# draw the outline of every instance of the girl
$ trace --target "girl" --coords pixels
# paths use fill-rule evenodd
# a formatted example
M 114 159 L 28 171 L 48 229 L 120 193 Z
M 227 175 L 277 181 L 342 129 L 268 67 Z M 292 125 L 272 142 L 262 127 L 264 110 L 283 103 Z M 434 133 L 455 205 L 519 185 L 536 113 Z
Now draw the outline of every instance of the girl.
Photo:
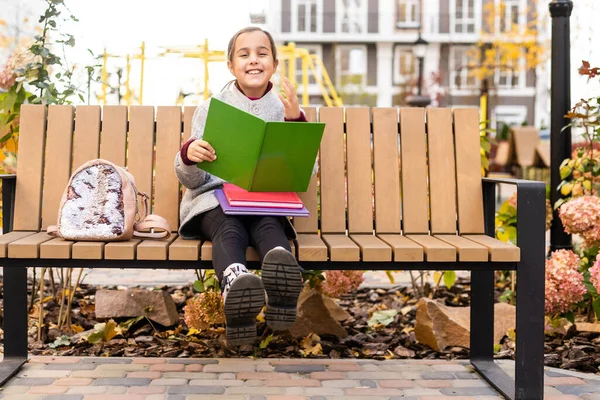
M 215 161 L 217 155 L 211 145 L 202 139 L 210 101 L 210 98 L 196 108 L 193 118 L 192 138 L 184 144 L 175 159 L 175 169 L 179 181 L 188 189 L 182 200 L 180 212 L 181 225 L 178 233 L 185 239 L 198 238 L 211 240 L 213 244 L 213 266 L 220 281 L 224 300 L 227 339 L 233 345 L 250 344 L 256 339 L 256 318 L 265 303 L 265 291 L 267 297 L 266 324 L 274 330 L 286 330 L 295 322 L 297 301 L 302 286 L 301 269 L 291 251 L 288 238 L 295 238 L 295 232 L 288 219 L 283 217 L 245 216 L 232 216 L 224 214 L 214 193 L 215 189 L 222 187 L 224 181 L 198 168 L 195 163 Z M 292 84 L 286 78 L 282 85 L 286 95 L 275 95 L 271 90 L 273 86 L 270 79 L 277 69 L 278 62 L 274 40 L 269 33 L 257 27 L 248 27 L 237 32 L 229 42 L 227 53 L 227 66 L 236 79 L 228 84 L 224 90 L 214 96 L 218 99 L 268 121 L 307 121 L 303 112 L 299 107 L 297 95 Z M 250 243 L 257 251 L 262 263 L 262 278 L 249 272 L 246 267 L 245 250 Z

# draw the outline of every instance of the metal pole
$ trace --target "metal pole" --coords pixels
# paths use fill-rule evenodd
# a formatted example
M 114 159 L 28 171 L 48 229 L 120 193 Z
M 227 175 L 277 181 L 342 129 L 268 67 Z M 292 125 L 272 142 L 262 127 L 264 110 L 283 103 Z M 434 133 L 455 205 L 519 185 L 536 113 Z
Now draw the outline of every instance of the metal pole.
M 562 132 L 562 128 L 570 122 L 564 116 L 571 107 L 570 66 L 570 17 L 573 6 L 573 2 L 569 0 L 554 0 L 549 3 L 549 8 L 552 20 L 551 77 L 551 201 L 553 205 L 562 197 L 557 188 L 561 181 L 559 167 L 562 161 L 571 156 L 571 131 L 569 127 Z M 566 234 L 559 218 L 557 210 L 555 210 L 550 235 L 550 250 L 568 249 L 572 247 L 570 235 Z
M 419 63 L 418 82 L 418 96 L 422 96 L 423 73 L 423 63 L 424 59 L 423 57 L 419 57 L 418 59 Z

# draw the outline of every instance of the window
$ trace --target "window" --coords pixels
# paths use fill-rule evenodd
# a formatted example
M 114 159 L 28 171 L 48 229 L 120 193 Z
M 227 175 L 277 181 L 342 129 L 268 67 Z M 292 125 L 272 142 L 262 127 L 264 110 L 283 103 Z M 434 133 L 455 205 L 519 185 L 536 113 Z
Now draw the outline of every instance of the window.
M 513 32 L 517 30 L 519 26 L 519 14 L 520 16 L 519 4 L 522 0 L 500 0 L 499 30 L 503 33 L 508 32 Z
M 311 55 L 315 55 L 321 59 L 322 59 L 322 50 L 320 45 L 302 44 L 297 44 L 297 47 L 306 49 Z M 298 58 L 296 61 L 296 81 L 298 85 L 300 91 L 302 87 L 302 59 Z M 312 70 L 308 69 L 309 85 L 313 85 L 317 83 L 317 82 L 313 73 Z M 315 67 L 316 72 L 320 77 L 321 73 L 321 70 L 319 65 L 313 60 L 313 64 Z
M 418 27 L 420 24 L 420 0 L 396 0 L 396 28 L 411 27 Z
M 348 91 L 348 89 L 358 89 L 366 84 L 367 59 L 366 55 L 367 53 L 366 46 L 358 45 L 337 45 L 336 60 L 336 69 L 337 85 L 342 88 L 343 91 Z
M 296 8 L 295 6 L 296 16 L 295 20 L 296 24 L 296 32 L 318 32 L 318 23 L 317 0 L 296 0 Z
M 497 132 L 501 132 L 505 125 L 509 128 L 513 126 L 519 126 L 523 124 L 523 122 L 527 120 L 527 106 L 509 106 L 499 105 L 494 108 L 492 115 L 492 126 L 496 126 Z
M 469 47 L 455 47 L 451 48 L 450 57 L 450 83 L 453 88 L 458 89 L 471 89 L 476 87 L 477 81 L 471 70 L 468 67 L 468 55 Z
M 525 83 L 525 59 L 523 54 L 520 59 L 513 59 L 504 62 L 510 64 L 500 66 L 496 69 L 495 76 L 495 85 L 499 88 L 505 88 L 509 89 L 523 86 Z
M 476 25 L 475 20 L 475 0 L 453 0 L 455 5 L 454 14 L 454 22 L 453 26 L 454 30 L 454 33 L 465 34 L 470 34 L 475 33 L 475 29 Z
M 358 34 L 367 32 L 367 21 L 368 13 L 367 0 L 337 0 L 336 7 L 336 14 L 340 15 L 338 22 L 338 32 L 345 33 L 353 33 Z
M 394 83 L 398 85 L 401 84 L 405 84 L 410 82 L 411 78 L 415 77 L 417 73 L 417 62 L 414 56 L 412 49 L 408 47 L 396 46 L 394 53 Z

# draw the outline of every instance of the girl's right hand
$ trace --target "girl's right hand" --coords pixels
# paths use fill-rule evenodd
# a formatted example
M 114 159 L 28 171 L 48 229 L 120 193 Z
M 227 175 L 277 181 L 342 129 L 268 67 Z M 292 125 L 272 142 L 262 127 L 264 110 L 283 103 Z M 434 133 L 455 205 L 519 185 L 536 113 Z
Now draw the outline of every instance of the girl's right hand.
M 187 151 L 187 158 L 191 161 L 196 163 L 205 161 L 210 162 L 214 161 L 216 158 L 215 152 L 211 145 L 207 142 L 203 140 L 196 140 L 190 144 Z

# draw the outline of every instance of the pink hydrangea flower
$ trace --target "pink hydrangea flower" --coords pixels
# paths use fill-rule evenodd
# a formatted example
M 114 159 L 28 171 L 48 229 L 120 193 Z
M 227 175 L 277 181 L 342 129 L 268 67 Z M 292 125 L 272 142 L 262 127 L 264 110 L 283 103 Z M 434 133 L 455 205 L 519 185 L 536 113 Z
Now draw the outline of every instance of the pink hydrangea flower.
M 570 234 L 579 234 L 583 237 L 586 247 L 592 247 L 600 244 L 600 197 L 594 196 L 582 196 L 573 198 L 562 205 L 559 209 L 559 216 L 563 224 L 565 231 Z
M 14 85 L 18 78 L 25 76 L 25 74 L 19 71 L 24 71 L 29 63 L 34 62 L 39 62 L 41 58 L 31 53 L 28 48 L 23 45 L 15 50 L 7 60 L 0 74 L 0 88 L 7 90 Z M 37 70 L 32 70 L 26 77 L 28 82 L 37 78 Z
M 358 288 L 363 281 L 364 280 L 362 271 L 339 271 L 326 271 L 326 278 L 322 286 L 323 293 L 330 297 L 339 297 L 340 295 L 348 293 Z
M 553 252 L 550 259 L 546 260 L 545 283 L 545 307 L 546 313 L 553 315 L 569 311 L 573 304 L 582 300 L 587 288 L 583 285 L 584 277 L 578 270 L 580 258 L 576 254 L 569 250 L 558 250 Z
M 600 254 L 598 254 L 596 258 L 596 260 L 593 266 L 589 269 L 591 282 L 596 289 L 599 294 L 600 292 Z

